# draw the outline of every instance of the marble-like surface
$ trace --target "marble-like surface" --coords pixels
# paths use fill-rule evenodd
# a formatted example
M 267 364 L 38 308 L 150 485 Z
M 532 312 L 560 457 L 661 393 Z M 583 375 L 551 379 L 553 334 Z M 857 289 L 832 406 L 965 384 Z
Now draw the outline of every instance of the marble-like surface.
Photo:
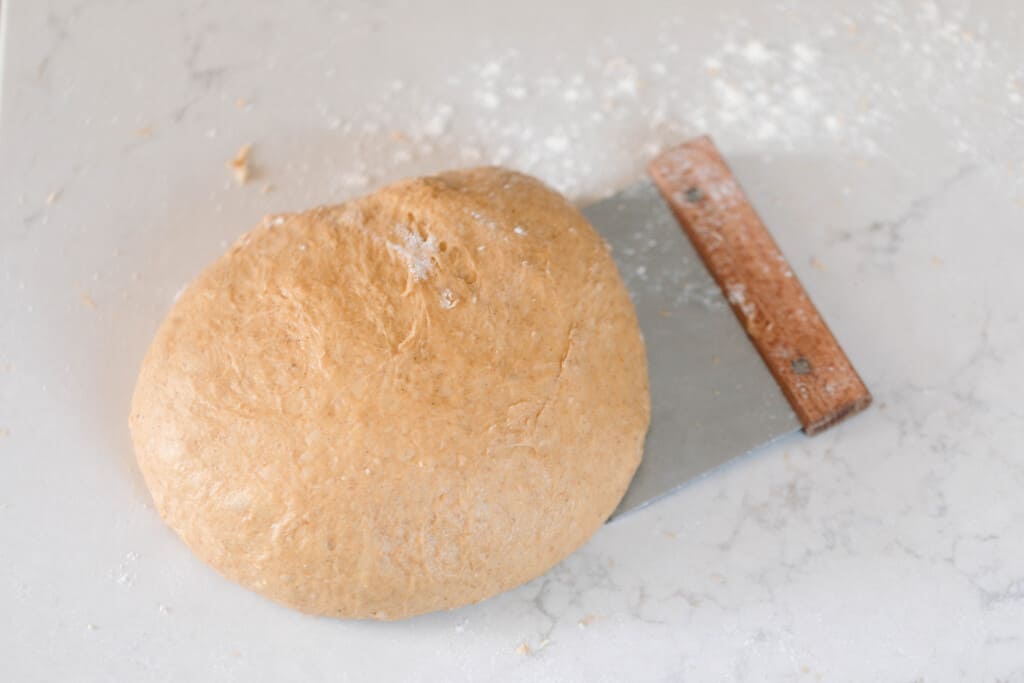
M 1024 376 L 1024 11 L 1017 2 L 762 2 L 670 3 L 439 2 L 168 2 L 4 0 L 0 128 L 0 615 L 0 677 L 4 680 L 588 680 L 1024 681 L 1024 414 L 1018 395 Z M 279 608 L 223 580 L 198 562 L 157 518 L 133 461 L 125 420 L 134 373 L 150 337 L 178 288 L 264 213 L 341 200 L 395 178 L 455 165 L 496 162 L 535 172 L 582 202 L 630 183 L 653 151 L 701 131 L 713 133 L 820 308 L 876 395 L 872 411 L 815 439 L 791 437 L 695 482 L 669 499 L 607 527 L 549 575 L 477 606 L 388 625 L 313 619 Z M 224 163 L 250 141 L 256 178 L 239 188 Z

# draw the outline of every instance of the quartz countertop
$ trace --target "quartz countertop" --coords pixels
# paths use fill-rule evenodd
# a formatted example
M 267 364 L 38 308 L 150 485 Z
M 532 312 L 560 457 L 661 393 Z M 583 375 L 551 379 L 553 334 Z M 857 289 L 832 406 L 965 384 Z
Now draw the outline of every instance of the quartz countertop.
M 945 2 L 539 2 L 156 2 L 6 0 L 2 5 L 2 96 L 0 112 L 0 613 L 0 678 L 7 680 L 184 680 L 987 681 L 1024 679 L 1024 328 L 1024 10 L 1013 1 Z M 817 437 L 788 436 L 691 483 L 667 499 L 612 523 L 545 577 L 475 606 L 394 623 L 360 623 L 307 617 L 277 606 L 226 581 L 194 558 L 157 516 L 133 460 L 126 419 L 135 373 L 152 335 L 179 288 L 264 214 L 342 201 L 399 178 L 455 166 L 497 163 L 534 173 L 582 204 L 635 182 L 654 153 L 702 132 L 712 135 L 877 400 L 871 410 Z M 226 164 L 249 143 L 251 179 L 239 186 Z

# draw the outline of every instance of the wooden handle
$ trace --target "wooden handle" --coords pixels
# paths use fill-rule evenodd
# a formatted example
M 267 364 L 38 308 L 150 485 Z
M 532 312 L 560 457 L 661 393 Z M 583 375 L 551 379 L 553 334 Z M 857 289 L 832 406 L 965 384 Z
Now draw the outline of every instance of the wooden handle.
M 700 137 L 659 155 L 647 169 L 719 286 L 799 418 L 807 435 L 813 435 L 870 405 L 871 395 L 816 309 L 768 231 L 749 202 L 710 137 Z

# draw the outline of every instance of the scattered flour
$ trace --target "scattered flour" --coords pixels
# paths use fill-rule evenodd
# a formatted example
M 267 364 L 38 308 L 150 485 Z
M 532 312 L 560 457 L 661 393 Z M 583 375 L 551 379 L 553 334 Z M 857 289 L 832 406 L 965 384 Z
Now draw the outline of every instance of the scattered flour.
M 503 164 L 535 175 L 572 197 L 586 200 L 618 190 L 639 176 L 648 158 L 679 140 L 710 132 L 721 147 L 735 154 L 815 156 L 824 148 L 855 160 L 886 159 L 908 125 L 926 119 L 949 152 L 970 157 L 1005 148 L 991 133 L 1008 119 L 1024 122 L 1024 70 L 965 2 L 879 0 L 839 11 L 821 6 L 779 7 L 788 14 L 786 28 L 767 33 L 747 16 L 722 10 L 708 22 L 708 39 L 701 47 L 679 43 L 679 26 L 689 20 L 684 12 L 668 15 L 643 47 L 620 45 L 611 38 L 598 42 L 584 55 L 555 53 L 542 64 L 513 48 L 493 48 L 484 59 L 457 66 L 445 77 L 430 81 L 391 79 L 367 94 L 359 109 L 340 115 L 332 106 L 322 105 L 323 126 L 344 140 L 346 153 L 332 157 L 334 185 L 341 193 L 454 165 Z M 992 101 L 993 86 L 1003 95 Z
M 563 135 L 555 135 L 545 138 L 545 145 L 550 152 L 559 153 L 566 151 L 569 147 L 569 139 Z
M 437 109 L 431 118 L 427 120 L 423 127 L 423 131 L 426 136 L 434 138 L 438 137 L 445 133 L 454 113 L 454 108 L 448 104 L 441 104 Z
M 771 60 L 773 55 L 763 44 L 756 40 L 751 40 L 739 51 L 747 61 L 753 64 L 763 64 Z
M 138 560 L 138 555 L 134 552 L 127 552 L 123 561 L 119 563 L 116 567 L 109 572 L 110 578 L 117 584 L 126 588 L 131 588 L 136 580 L 136 564 Z
M 348 172 L 341 175 L 340 179 L 340 183 L 345 186 L 351 188 L 362 188 L 367 187 L 370 183 L 370 178 L 365 173 L 357 172 Z

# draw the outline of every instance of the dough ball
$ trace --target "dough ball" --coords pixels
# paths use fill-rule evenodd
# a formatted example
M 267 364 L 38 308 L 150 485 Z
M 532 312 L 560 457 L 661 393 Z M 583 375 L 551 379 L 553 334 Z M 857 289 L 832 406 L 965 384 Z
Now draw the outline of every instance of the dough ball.
M 141 367 L 129 419 L 138 460 L 160 514 L 200 558 L 245 587 L 304 612 L 342 617 L 392 619 L 473 603 L 538 577 L 586 541 L 614 511 L 640 461 L 650 410 L 645 352 L 634 309 L 604 242 L 569 202 L 533 178 L 499 168 L 479 168 L 402 182 L 354 202 L 266 219 L 191 283 L 163 322 Z

